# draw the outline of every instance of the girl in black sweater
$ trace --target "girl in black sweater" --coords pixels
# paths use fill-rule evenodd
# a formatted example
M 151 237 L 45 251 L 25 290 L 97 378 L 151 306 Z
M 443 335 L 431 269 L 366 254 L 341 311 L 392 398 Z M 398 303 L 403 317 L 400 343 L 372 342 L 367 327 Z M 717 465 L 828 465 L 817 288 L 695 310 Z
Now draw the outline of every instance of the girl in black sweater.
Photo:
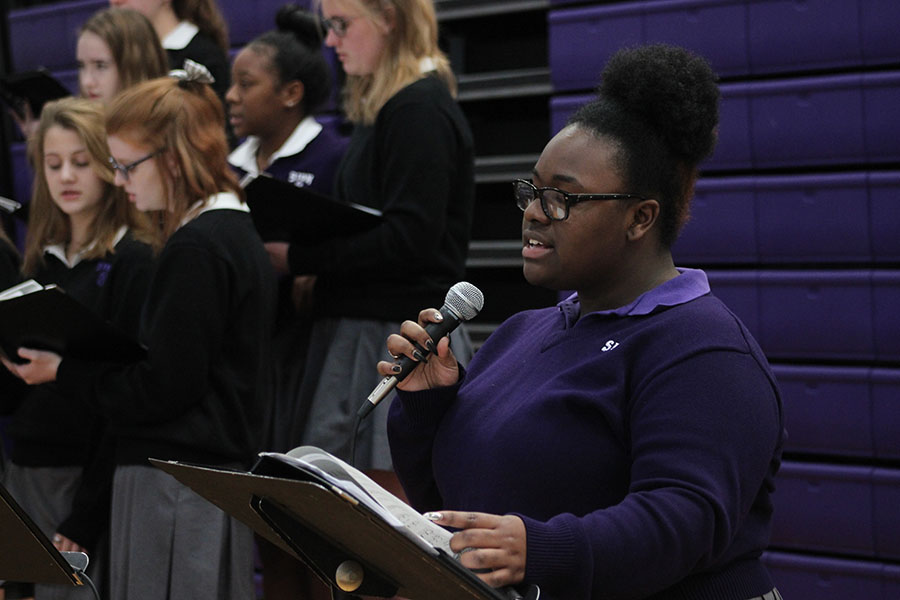
M 227 146 L 223 130 L 224 114 L 220 102 L 204 80 L 190 74 L 187 79 L 164 78 L 145 82 L 123 92 L 113 102 L 107 115 L 107 131 L 116 180 L 139 210 L 153 214 L 164 241 L 141 320 L 140 337 L 149 349 L 145 361 L 124 365 L 90 362 L 24 349 L 19 353 L 30 362 L 16 369 L 27 382 L 54 380 L 66 392 L 79 395 L 89 407 L 108 417 L 117 438 L 111 526 L 111 596 L 121 600 L 175 600 L 201 597 L 244 600 L 252 596 L 252 536 L 249 530 L 169 476 L 148 465 L 147 458 L 172 459 L 223 466 L 248 467 L 258 449 L 267 395 L 265 388 L 266 365 L 275 301 L 275 280 L 264 249 L 251 220 L 236 178 L 226 163 Z
M 102 105 L 85 99 L 68 98 L 45 105 L 37 130 L 30 142 L 29 155 L 36 170 L 24 256 L 23 275 L 45 285 L 54 283 L 76 300 L 136 338 L 139 318 L 152 268 L 154 238 L 146 218 L 128 203 L 124 193 L 113 184 L 114 172 L 109 163 Z M 106 421 L 83 407 L 72 394 L 51 383 L 25 388 L 6 376 L 0 399 L 1 412 L 12 415 L 8 432 L 13 446 L 4 482 L 48 537 L 62 550 L 89 551 L 93 568 L 100 564 L 96 553 L 107 528 L 111 463 L 105 464 L 98 452 Z M 35 597 L 83 598 L 87 588 L 64 594 L 63 586 L 37 586 Z

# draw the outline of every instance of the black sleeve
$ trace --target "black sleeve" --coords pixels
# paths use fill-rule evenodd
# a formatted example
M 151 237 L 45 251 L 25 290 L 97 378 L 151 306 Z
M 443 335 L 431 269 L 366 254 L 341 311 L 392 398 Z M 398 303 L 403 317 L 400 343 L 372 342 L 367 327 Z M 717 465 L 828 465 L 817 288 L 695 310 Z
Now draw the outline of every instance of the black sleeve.
M 448 203 L 452 202 L 452 176 L 457 171 L 458 139 L 452 119 L 434 102 L 416 101 L 396 106 L 375 126 L 380 128 L 377 152 L 381 153 L 382 172 L 378 189 L 371 192 L 382 200 L 383 223 L 375 228 L 359 235 L 334 239 L 313 247 L 292 245 L 289 251 L 290 268 L 294 274 L 365 273 L 369 276 L 394 273 L 400 268 L 417 271 L 429 264 L 440 246 L 447 223 Z M 364 177 L 359 172 L 350 177 Z
M 226 265 L 206 249 L 192 244 L 180 244 L 173 248 L 167 248 L 160 257 L 152 287 L 148 295 L 142 334 L 148 348 L 148 359 L 128 365 L 101 363 L 65 358 L 59 366 L 57 382 L 66 391 L 84 399 L 99 413 L 108 417 L 112 425 L 158 423 L 168 422 L 189 411 L 205 399 L 209 382 L 209 372 L 212 355 L 223 347 L 229 298 L 229 273 Z
M 115 465 L 115 442 L 103 420 L 98 418 L 94 436 L 97 441 L 94 451 L 84 467 L 80 484 L 75 494 L 69 516 L 57 527 L 57 531 L 89 551 L 95 550 L 98 543 L 108 530 L 111 508 L 112 488 Z

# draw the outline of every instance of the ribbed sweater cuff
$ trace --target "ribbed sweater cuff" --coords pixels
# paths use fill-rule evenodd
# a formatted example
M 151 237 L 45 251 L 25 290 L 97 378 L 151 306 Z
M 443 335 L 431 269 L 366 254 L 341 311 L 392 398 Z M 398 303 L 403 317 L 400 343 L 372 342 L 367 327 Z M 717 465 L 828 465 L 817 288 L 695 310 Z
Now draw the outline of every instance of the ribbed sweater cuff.
M 436 388 L 414 392 L 397 391 L 397 397 L 401 402 L 404 416 L 409 425 L 416 428 L 431 425 L 440 420 L 457 395 L 459 383 L 452 386 Z
M 466 372 L 462 365 L 458 365 L 459 376 L 456 384 L 450 386 L 435 388 L 414 392 L 407 392 L 397 389 L 397 399 L 401 402 L 404 418 L 410 426 L 417 428 L 431 426 L 441 419 L 448 408 L 456 398 Z
M 520 514 L 515 514 L 523 520 L 526 528 L 526 569 L 525 580 L 542 588 L 553 589 L 566 589 L 566 582 L 571 582 L 572 575 L 576 570 L 578 559 L 575 552 L 576 544 L 576 534 L 563 519 L 554 519 L 552 525 L 546 522 L 540 522 Z

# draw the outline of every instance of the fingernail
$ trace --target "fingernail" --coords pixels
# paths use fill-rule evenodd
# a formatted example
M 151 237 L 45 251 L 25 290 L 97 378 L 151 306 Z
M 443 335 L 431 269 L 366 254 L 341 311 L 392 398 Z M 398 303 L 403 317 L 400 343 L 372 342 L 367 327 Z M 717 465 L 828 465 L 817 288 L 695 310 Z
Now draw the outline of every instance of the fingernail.
M 391 370 L 394 373 L 400 373 L 401 371 L 402 370 L 400 365 L 392 365 Z
M 442 521 L 443 517 L 442 513 L 438 512 L 426 512 L 423 516 L 427 519 L 434 522 L 437 521 Z
M 425 342 L 425 345 L 429 352 L 434 352 L 434 342 L 430 339 Z
M 443 319 L 443 315 L 439 312 L 441 311 L 436 311 L 434 315 L 434 318 L 438 321 L 442 321 Z
M 427 363 L 427 358 L 418 350 L 414 350 L 413 353 L 413 358 L 420 362 Z

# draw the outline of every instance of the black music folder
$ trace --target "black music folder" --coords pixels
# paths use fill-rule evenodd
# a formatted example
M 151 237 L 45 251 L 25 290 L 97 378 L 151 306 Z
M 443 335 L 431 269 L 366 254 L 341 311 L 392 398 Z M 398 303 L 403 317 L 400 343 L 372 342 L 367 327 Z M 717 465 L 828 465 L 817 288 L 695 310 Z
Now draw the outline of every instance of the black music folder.
M 23 103 L 27 102 L 34 117 L 38 117 L 44 104 L 49 101 L 72 95 L 69 90 L 45 69 L 41 69 L 11 74 L 0 78 L 0 98 L 12 108 L 18 114 L 20 118 L 24 118 Z
M 151 463 L 163 470 L 294 557 L 306 563 L 328 586 L 346 593 L 390 598 L 396 595 L 413 600 L 516 600 L 524 597 L 512 588 L 493 589 L 459 563 L 449 546 L 450 532 L 431 522 L 348 464 L 317 448 L 306 446 L 285 453 L 261 453 L 255 466 L 248 472 L 151 459 Z M 524 599 L 539 599 L 539 589 L 532 586 Z
M 346 236 L 372 229 L 381 222 L 381 214 L 378 210 L 354 204 L 343 203 L 304 187 L 299 187 L 264 174 L 251 179 L 243 187 L 254 223 L 263 241 L 287 241 L 300 245 L 313 245 L 332 238 Z
M 83 359 L 116 362 L 133 362 L 146 357 L 146 349 L 130 336 L 83 305 L 55 285 L 44 286 L 33 280 L 29 280 L 0 293 L 0 349 L 11 361 L 21 362 L 16 349 L 23 346 L 35 349 L 48 350 L 67 356 Z
M 59 584 L 76 586 L 85 584 L 79 575 L 86 565 L 86 556 L 82 553 L 64 553 L 68 555 L 78 555 L 83 565 L 80 570 L 73 566 L 62 553 L 58 551 L 27 514 L 20 507 L 4 487 L 0 484 L 0 580 L 32 583 Z

